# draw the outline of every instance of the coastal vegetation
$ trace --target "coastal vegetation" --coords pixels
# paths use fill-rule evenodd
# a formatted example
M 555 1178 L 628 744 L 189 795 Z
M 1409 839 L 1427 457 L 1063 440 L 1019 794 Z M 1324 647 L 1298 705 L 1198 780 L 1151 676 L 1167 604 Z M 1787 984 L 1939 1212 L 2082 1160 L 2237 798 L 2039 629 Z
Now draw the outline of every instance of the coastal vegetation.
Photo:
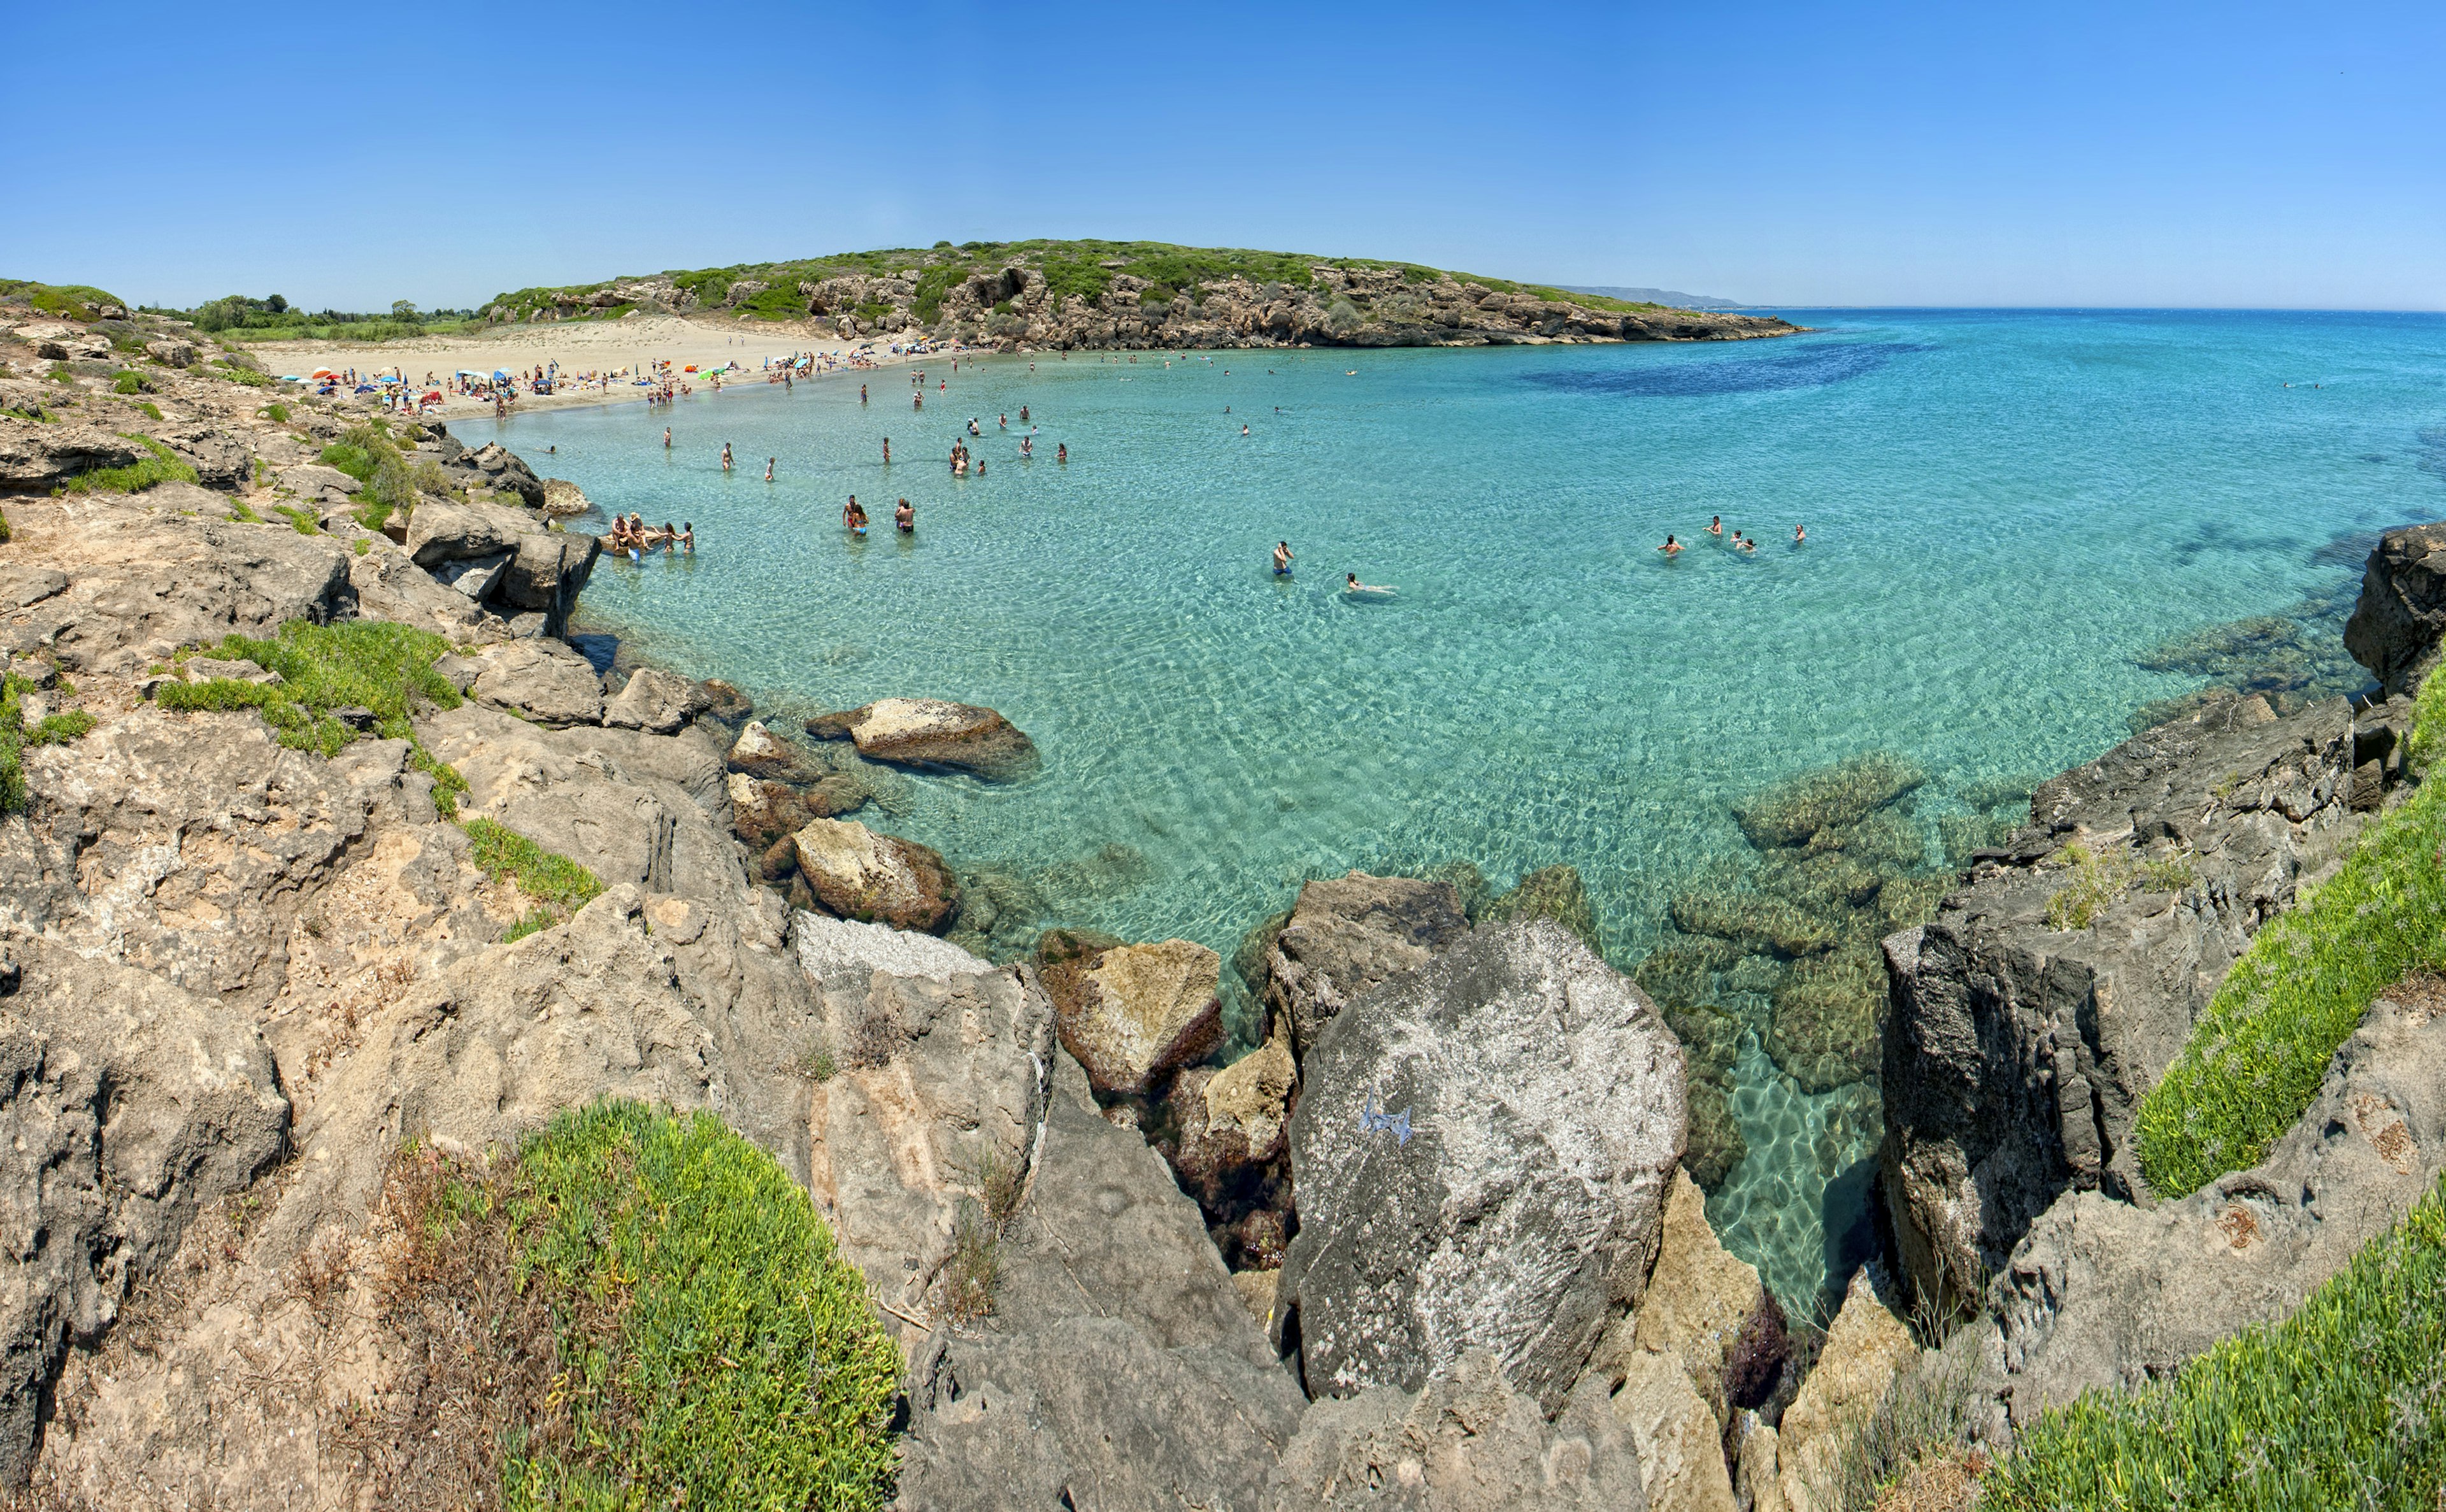
M 1624 312 L 1659 310 L 1664 308 L 1396 261 L 1134 241 L 1029 239 L 1010 242 L 938 242 L 927 249 L 888 249 L 711 269 L 668 271 L 660 274 L 575 285 L 531 287 L 496 295 L 481 313 L 495 321 L 523 321 L 542 315 L 564 319 L 616 319 L 638 307 L 635 299 L 619 297 L 623 286 L 648 281 L 665 284 L 696 308 L 728 306 L 739 315 L 768 320 L 801 318 L 809 312 L 802 286 L 842 277 L 889 278 L 913 283 L 916 318 L 929 326 L 940 317 L 945 292 L 972 278 L 1021 266 L 1040 272 L 1056 302 L 1075 296 L 1093 303 L 1123 278 L 1134 280 L 1141 300 L 1164 305 L 1184 295 L 1195 303 L 1203 287 L 1236 277 L 1256 285 L 1304 289 L 1313 287 L 1318 267 L 1351 271 L 1398 271 L 1406 283 L 1430 283 L 1448 277 L 1503 293 L 1522 293 L 1553 304 Z M 750 289 L 734 301 L 733 290 Z
M 36 281 L 0 278 L 0 301 L 13 303 L 22 301 L 38 313 L 61 319 L 84 322 L 92 322 L 112 311 L 123 314 L 129 307 L 115 295 L 92 286 L 77 285 L 55 286 Z
M 0 812 L 22 812 L 28 796 L 23 768 L 23 752 L 27 747 L 66 743 L 81 737 L 95 726 L 96 717 L 84 711 L 70 711 L 47 715 L 29 726 L 25 722 L 24 696 L 36 691 L 36 683 L 19 674 L 9 673 L 0 680 Z
M 482 325 L 474 311 L 453 310 L 422 311 L 411 301 L 396 301 L 387 312 L 350 312 L 329 308 L 313 313 L 292 307 L 277 293 L 259 298 L 233 293 L 188 309 L 145 307 L 145 312 L 188 320 L 199 329 L 234 341 L 340 341 L 363 343 L 462 334 Z
M 2140 1171 L 2161 1197 L 2187 1195 L 2227 1172 L 2256 1165 L 2315 1098 L 2333 1054 L 2353 1032 L 2375 997 L 2415 968 L 2446 965 L 2446 876 L 2436 861 L 2446 842 L 2446 785 L 2425 783 L 2364 831 L 2336 875 L 2295 907 L 2267 922 L 2221 984 L 2180 1055 L 2140 1104 L 2137 1122 Z M 2424 683 L 2416 707 L 2411 758 L 2418 767 L 2433 758 L 2446 725 L 2446 678 Z
M 497 881 L 508 880 L 537 905 L 504 936 L 505 941 L 518 939 L 561 922 L 603 891 L 603 885 L 592 870 L 566 856 L 544 849 L 530 838 L 487 818 L 473 817 L 462 826 L 471 843 L 471 857 L 479 868 Z
M 2433 1193 L 2281 1323 L 2248 1329 L 2184 1367 L 2171 1382 L 2132 1391 L 2093 1391 L 2039 1418 L 1984 1483 L 1978 1504 L 1987 1512 L 2051 1512 L 2058 1508 L 2248 1507 L 2277 1512 L 2342 1507 L 2434 1509 L 2446 1480 L 2446 1188 Z
M 98 492 L 132 494 L 170 481 L 197 482 L 199 474 L 159 440 L 134 433 L 122 433 L 122 438 L 139 443 L 149 455 L 123 466 L 90 470 L 68 479 L 58 491 L 68 495 Z
M 624 1101 L 565 1111 L 507 1161 L 455 1160 L 430 1148 L 408 1148 L 394 1168 L 388 1190 L 407 1240 L 391 1275 L 389 1326 L 458 1346 L 433 1349 L 439 1391 L 463 1386 L 492 1430 L 471 1458 L 498 1471 L 497 1484 L 466 1486 L 474 1502 L 513 1507 L 760 1506 L 854 1509 L 879 1506 L 890 1497 L 894 1457 L 889 1419 L 902 1363 L 868 1301 L 864 1278 L 842 1258 L 805 1192 L 772 1158 L 705 1112 L 678 1116 Z

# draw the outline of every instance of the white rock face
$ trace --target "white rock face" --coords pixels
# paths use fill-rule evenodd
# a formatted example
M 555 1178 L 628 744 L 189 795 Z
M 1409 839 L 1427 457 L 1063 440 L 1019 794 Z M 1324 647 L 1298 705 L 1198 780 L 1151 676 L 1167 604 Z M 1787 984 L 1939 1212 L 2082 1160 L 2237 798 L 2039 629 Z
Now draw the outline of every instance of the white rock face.
M 862 986 L 876 970 L 894 976 L 946 981 L 956 976 L 988 974 L 995 970 L 990 964 L 943 939 L 881 924 L 837 919 L 802 910 L 795 915 L 793 932 L 799 961 L 811 979 L 828 990 Z

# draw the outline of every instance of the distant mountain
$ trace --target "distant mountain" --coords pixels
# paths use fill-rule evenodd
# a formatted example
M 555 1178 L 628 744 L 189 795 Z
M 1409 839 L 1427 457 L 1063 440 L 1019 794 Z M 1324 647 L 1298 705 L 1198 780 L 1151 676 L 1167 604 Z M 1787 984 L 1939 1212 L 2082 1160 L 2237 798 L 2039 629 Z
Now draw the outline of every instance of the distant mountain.
M 1616 299 L 1635 304 L 1653 304 L 1685 309 L 1731 309 L 1743 308 L 1740 303 L 1712 296 L 1701 296 L 1663 289 L 1605 286 L 1583 286 L 1552 285 L 1565 291 Z

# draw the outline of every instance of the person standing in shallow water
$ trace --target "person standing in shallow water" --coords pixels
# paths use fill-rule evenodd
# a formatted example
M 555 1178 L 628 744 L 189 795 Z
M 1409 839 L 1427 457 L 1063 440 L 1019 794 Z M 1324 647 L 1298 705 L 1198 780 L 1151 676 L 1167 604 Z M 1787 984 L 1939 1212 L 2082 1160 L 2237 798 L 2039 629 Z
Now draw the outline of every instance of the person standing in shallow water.
M 1279 541 L 1272 553 L 1273 569 L 1274 573 L 1279 576 L 1287 576 L 1290 574 L 1294 554 L 1289 547 L 1287 541 Z
M 890 440 L 887 436 L 882 441 L 882 458 L 885 465 L 890 465 L 891 461 Z
M 914 522 L 914 508 L 906 497 L 900 497 L 895 510 L 895 527 L 902 533 L 913 533 Z
M 726 473 L 733 470 L 733 457 L 731 445 L 725 441 L 722 449 L 721 459 L 722 469 Z
M 1668 534 L 1665 543 L 1656 550 L 1661 553 L 1666 555 L 1668 559 L 1678 555 L 1684 550 L 1674 535 Z

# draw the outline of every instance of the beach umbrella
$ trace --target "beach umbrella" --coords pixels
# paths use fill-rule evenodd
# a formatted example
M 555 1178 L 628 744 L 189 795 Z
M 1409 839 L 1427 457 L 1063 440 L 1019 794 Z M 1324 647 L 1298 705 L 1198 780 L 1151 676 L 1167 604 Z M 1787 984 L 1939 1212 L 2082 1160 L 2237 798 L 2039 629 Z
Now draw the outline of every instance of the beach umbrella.
M 327 368 L 317 368 L 310 376 L 316 379 L 324 379 L 337 376 L 332 371 Z

